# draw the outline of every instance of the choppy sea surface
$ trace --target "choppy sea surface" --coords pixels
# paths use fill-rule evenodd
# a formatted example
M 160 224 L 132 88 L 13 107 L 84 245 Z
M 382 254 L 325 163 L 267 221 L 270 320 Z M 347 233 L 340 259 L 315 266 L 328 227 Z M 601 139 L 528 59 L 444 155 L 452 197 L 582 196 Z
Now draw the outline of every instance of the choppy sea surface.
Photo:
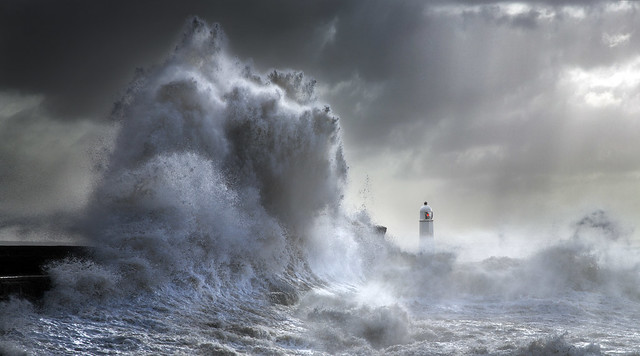
M 417 253 L 400 250 L 388 237 L 380 235 L 366 211 L 346 212 L 341 203 L 348 170 L 342 151 L 339 121 L 328 106 L 319 103 L 314 92 L 315 82 L 299 72 L 275 70 L 265 75 L 228 53 L 225 34 L 218 25 L 209 25 L 196 18 L 187 24 L 183 38 L 162 65 L 140 72 L 113 110 L 119 134 L 103 158 L 101 176 L 84 211 L 73 218 L 72 233 L 88 240 L 96 253 L 89 258 L 58 261 L 47 267 L 54 287 L 37 303 L 17 298 L 0 302 L 0 355 L 137 354 L 281 354 L 304 355 L 340 354 L 455 355 L 640 355 L 640 251 L 631 237 L 620 232 L 605 211 L 595 211 L 572 223 L 572 234 L 530 248 L 525 256 L 502 252 L 478 259 L 465 258 L 464 250 L 480 243 L 471 235 L 465 248 L 437 242 L 430 250 Z

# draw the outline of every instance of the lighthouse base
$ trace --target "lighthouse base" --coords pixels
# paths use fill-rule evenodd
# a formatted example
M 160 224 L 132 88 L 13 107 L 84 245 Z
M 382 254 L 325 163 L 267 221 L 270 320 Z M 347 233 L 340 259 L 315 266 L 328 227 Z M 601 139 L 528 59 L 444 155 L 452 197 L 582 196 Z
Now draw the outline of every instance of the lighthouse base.
M 419 247 L 420 251 L 428 251 L 433 249 L 434 245 L 434 236 L 433 219 L 428 220 L 424 219 L 420 221 L 419 227 L 420 227 L 419 243 Z

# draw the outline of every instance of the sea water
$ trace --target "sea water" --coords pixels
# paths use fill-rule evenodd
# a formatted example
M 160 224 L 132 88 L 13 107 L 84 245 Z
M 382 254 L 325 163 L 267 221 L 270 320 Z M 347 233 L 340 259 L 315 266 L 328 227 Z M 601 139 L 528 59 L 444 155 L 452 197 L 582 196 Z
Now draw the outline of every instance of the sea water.
M 470 235 L 464 247 L 436 243 L 432 250 L 419 253 L 402 251 L 377 232 L 366 212 L 346 212 L 341 203 L 348 170 L 343 156 L 339 120 L 328 107 L 319 103 L 314 91 L 315 82 L 296 71 L 273 71 L 265 75 L 229 53 L 222 28 L 193 18 L 173 53 L 159 66 L 139 73 L 112 112 L 120 127 L 85 211 L 75 218 L 73 232 L 87 238 L 95 251 L 90 258 L 59 261 L 47 266 L 54 287 L 38 302 L 14 298 L 0 303 L 0 355 L 127 354 L 282 354 L 305 355 L 340 354 L 455 355 L 571 355 L 638 354 L 640 350 L 640 266 L 637 247 L 628 236 L 616 232 L 605 212 L 596 211 L 574 224 L 574 233 L 531 248 L 528 254 L 516 256 L 503 252 L 475 259 L 463 257 L 480 242 Z

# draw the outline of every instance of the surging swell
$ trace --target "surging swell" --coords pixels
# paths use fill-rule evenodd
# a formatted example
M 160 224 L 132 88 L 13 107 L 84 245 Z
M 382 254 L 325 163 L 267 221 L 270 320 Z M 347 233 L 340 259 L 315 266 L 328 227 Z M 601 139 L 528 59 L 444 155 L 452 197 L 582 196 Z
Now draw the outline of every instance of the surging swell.
M 114 110 L 120 124 L 119 132 L 101 179 L 94 192 L 82 225 L 97 248 L 96 262 L 82 269 L 94 270 L 97 281 L 87 283 L 97 296 L 152 289 L 167 283 L 187 284 L 218 291 L 288 274 L 298 274 L 307 279 L 314 278 L 309 266 L 314 256 L 327 252 L 328 246 L 341 245 L 345 254 L 355 247 L 354 234 L 340 233 L 335 229 L 367 230 L 366 225 L 335 223 L 346 219 L 340 207 L 348 171 L 343 155 L 338 119 L 329 108 L 319 104 L 314 92 L 315 81 L 308 79 L 300 72 L 273 71 L 267 75 L 256 73 L 252 67 L 229 55 L 223 30 L 195 18 L 186 26 L 185 35 L 165 63 L 151 70 L 140 71 Z M 78 290 L 78 280 L 67 281 L 55 270 L 69 267 L 53 266 L 52 274 L 60 286 L 57 290 Z M 330 228 L 318 233 L 313 228 L 318 217 L 333 221 Z

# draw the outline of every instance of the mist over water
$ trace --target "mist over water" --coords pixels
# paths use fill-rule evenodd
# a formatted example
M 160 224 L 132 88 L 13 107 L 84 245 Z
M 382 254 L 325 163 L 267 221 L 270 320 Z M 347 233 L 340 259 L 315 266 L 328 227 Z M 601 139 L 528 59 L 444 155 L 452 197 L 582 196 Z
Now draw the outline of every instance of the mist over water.
M 39 305 L 15 298 L 0 304 L 0 354 L 238 354 L 488 354 L 492 355 L 531 354 L 595 355 L 636 353 L 640 344 L 640 263 L 629 233 L 602 210 L 577 219 L 570 227 L 571 234 L 531 248 L 525 256 L 502 253 L 477 260 L 460 258 L 466 251 L 483 247 L 472 235 L 463 247 L 437 242 L 433 250 L 420 253 L 405 252 L 377 232 L 366 211 L 347 212 L 341 204 L 349 170 L 343 156 L 339 118 L 314 96 L 315 81 L 298 72 L 274 70 L 263 74 L 228 52 L 225 34 L 218 25 L 209 25 L 196 18 L 188 22 L 183 38 L 162 65 L 139 72 L 112 113 L 119 121 L 119 131 L 85 210 L 75 218 L 74 233 L 82 233 L 95 248 L 95 256 L 85 260 L 66 260 L 48 266 L 54 285 Z

